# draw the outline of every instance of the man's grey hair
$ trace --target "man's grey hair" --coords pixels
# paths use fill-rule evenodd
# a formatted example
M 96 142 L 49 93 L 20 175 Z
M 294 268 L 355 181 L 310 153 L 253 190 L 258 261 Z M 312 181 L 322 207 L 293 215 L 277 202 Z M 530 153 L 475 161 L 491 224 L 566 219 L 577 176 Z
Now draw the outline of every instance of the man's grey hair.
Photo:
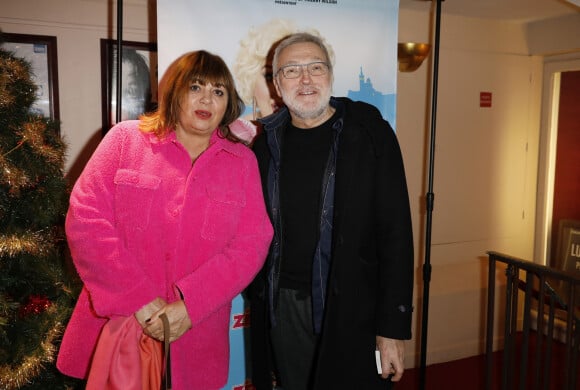
M 272 63 L 273 73 L 275 76 L 279 69 L 278 65 L 278 61 L 280 53 L 286 48 L 294 44 L 299 43 L 312 43 L 318 46 L 323 52 L 325 57 L 325 61 L 329 68 L 329 72 L 332 73 L 332 65 L 331 60 L 328 49 L 324 43 L 322 38 L 307 32 L 301 32 L 290 35 L 282 40 L 278 45 L 275 50 Z

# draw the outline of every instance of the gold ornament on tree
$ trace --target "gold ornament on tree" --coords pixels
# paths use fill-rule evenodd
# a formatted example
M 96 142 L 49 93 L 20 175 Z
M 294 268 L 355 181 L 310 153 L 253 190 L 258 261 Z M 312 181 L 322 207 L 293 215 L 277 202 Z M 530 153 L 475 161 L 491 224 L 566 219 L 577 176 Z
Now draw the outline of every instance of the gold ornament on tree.
M 0 389 L 5 390 L 12 390 L 19 389 L 36 377 L 44 368 L 45 364 L 54 362 L 56 356 L 57 350 L 54 344 L 57 338 L 61 337 L 64 327 L 61 323 L 56 323 L 47 333 L 38 350 L 31 355 L 26 357 L 19 365 L 11 365 L 9 364 L 0 366 Z
M 36 256 L 46 255 L 47 251 L 47 248 L 50 247 L 50 235 L 44 232 L 25 232 L 20 234 L 0 235 L 0 257 L 7 257 L 11 258 L 24 253 Z
M 39 118 L 37 118 L 32 121 L 24 124 L 22 139 L 33 148 L 35 152 L 47 159 L 49 163 L 56 164 L 62 164 L 64 156 L 62 152 L 45 143 L 44 135 L 46 131 L 46 123 Z
M 0 61 L 0 109 L 6 109 L 14 104 L 16 100 L 16 97 L 11 88 L 8 87 L 15 84 L 20 81 L 25 81 L 30 79 L 29 70 L 25 63 L 22 62 L 22 60 L 10 57 L 3 58 Z

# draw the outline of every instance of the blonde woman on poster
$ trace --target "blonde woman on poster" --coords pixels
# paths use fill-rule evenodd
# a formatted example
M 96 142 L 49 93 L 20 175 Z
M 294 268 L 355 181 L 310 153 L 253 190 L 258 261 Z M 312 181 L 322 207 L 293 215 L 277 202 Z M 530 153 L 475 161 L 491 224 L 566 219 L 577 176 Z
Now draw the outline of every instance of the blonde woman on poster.
M 247 35 L 240 43 L 240 48 L 232 69 L 240 96 L 246 105 L 245 119 L 256 120 L 272 113 L 280 107 L 282 100 L 277 95 L 272 82 L 272 59 L 274 46 L 277 41 L 298 30 L 296 26 L 292 21 L 280 19 L 274 19 L 257 28 L 250 28 Z M 247 109 L 251 108 L 250 114 Z

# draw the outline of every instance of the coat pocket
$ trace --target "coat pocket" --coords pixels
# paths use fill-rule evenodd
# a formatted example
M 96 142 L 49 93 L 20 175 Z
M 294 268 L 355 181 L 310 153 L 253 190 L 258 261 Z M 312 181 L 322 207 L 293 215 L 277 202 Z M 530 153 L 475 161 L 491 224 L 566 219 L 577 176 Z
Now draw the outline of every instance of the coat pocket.
M 125 226 L 131 229 L 144 230 L 149 224 L 151 209 L 155 192 L 159 188 L 161 181 L 159 177 L 132 170 L 123 169 L 119 169 L 115 175 L 114 182 L 116 187 L 115 196 L 116 222 L 118 226 Z
M 228 240 L 236 233 L 238 226 L 241 212 L 246 203 L 245 192 L 241 187 L 220 187 L 209 185 L 206 188 L 206 193 L 208 200 L 205 207 L 203 224 L 201 234 L 204 239 L 213 240 Z

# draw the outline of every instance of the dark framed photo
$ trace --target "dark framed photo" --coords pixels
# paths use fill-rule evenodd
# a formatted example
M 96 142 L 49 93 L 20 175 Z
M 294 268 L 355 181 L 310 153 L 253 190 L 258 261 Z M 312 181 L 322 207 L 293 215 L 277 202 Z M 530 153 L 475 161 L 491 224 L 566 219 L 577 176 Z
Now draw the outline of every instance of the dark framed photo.
M 158 66 L 157 55 L 157 43 L 147 43 L 128 41 L 122 41 L 121 88 L 120 113 L 117 107 L 117 60 L 118 56 L 117 41 L 110 39 L 101 39 L 101 76 L 102 98 L 102 129 L 103 135 L 114 125 L 118 122 L 131 119 L 136 119 L 142 114 L 156 109 L 157 103 L 157 89 L 158 81 L 157 70 Z
M 558 240 L 556 255 L 556 261 L 561 265 L 561 269 L 580 277 L 580 220 L 575 220 L 565 219 L 559 221 L 558 236 Z M 563 282 L 562 282 L 562 298 L 567 299 L 570 286 Z M 575 296 L 575 301 L 577 305 L 580 301 L 580 292 L 577 288 Z
M 570 272 L 580 275 L 580 220 L 572 220 L 566 219 L 560 221 L 558 232 L 557 261 L 560 261 L 564 270 Z
M 11 52 L 17 57 L 25 59 L 31 66 L 31 74 L 33 82 L 37 85 L 37 99 L 31 108 L 32 112 L 55 120 L 60 120 L 59 106 L 58 79 L 57 42 L 56 37 L 52 36 L 7 33 L 3 33 L 3 40 L 2 47 Z

